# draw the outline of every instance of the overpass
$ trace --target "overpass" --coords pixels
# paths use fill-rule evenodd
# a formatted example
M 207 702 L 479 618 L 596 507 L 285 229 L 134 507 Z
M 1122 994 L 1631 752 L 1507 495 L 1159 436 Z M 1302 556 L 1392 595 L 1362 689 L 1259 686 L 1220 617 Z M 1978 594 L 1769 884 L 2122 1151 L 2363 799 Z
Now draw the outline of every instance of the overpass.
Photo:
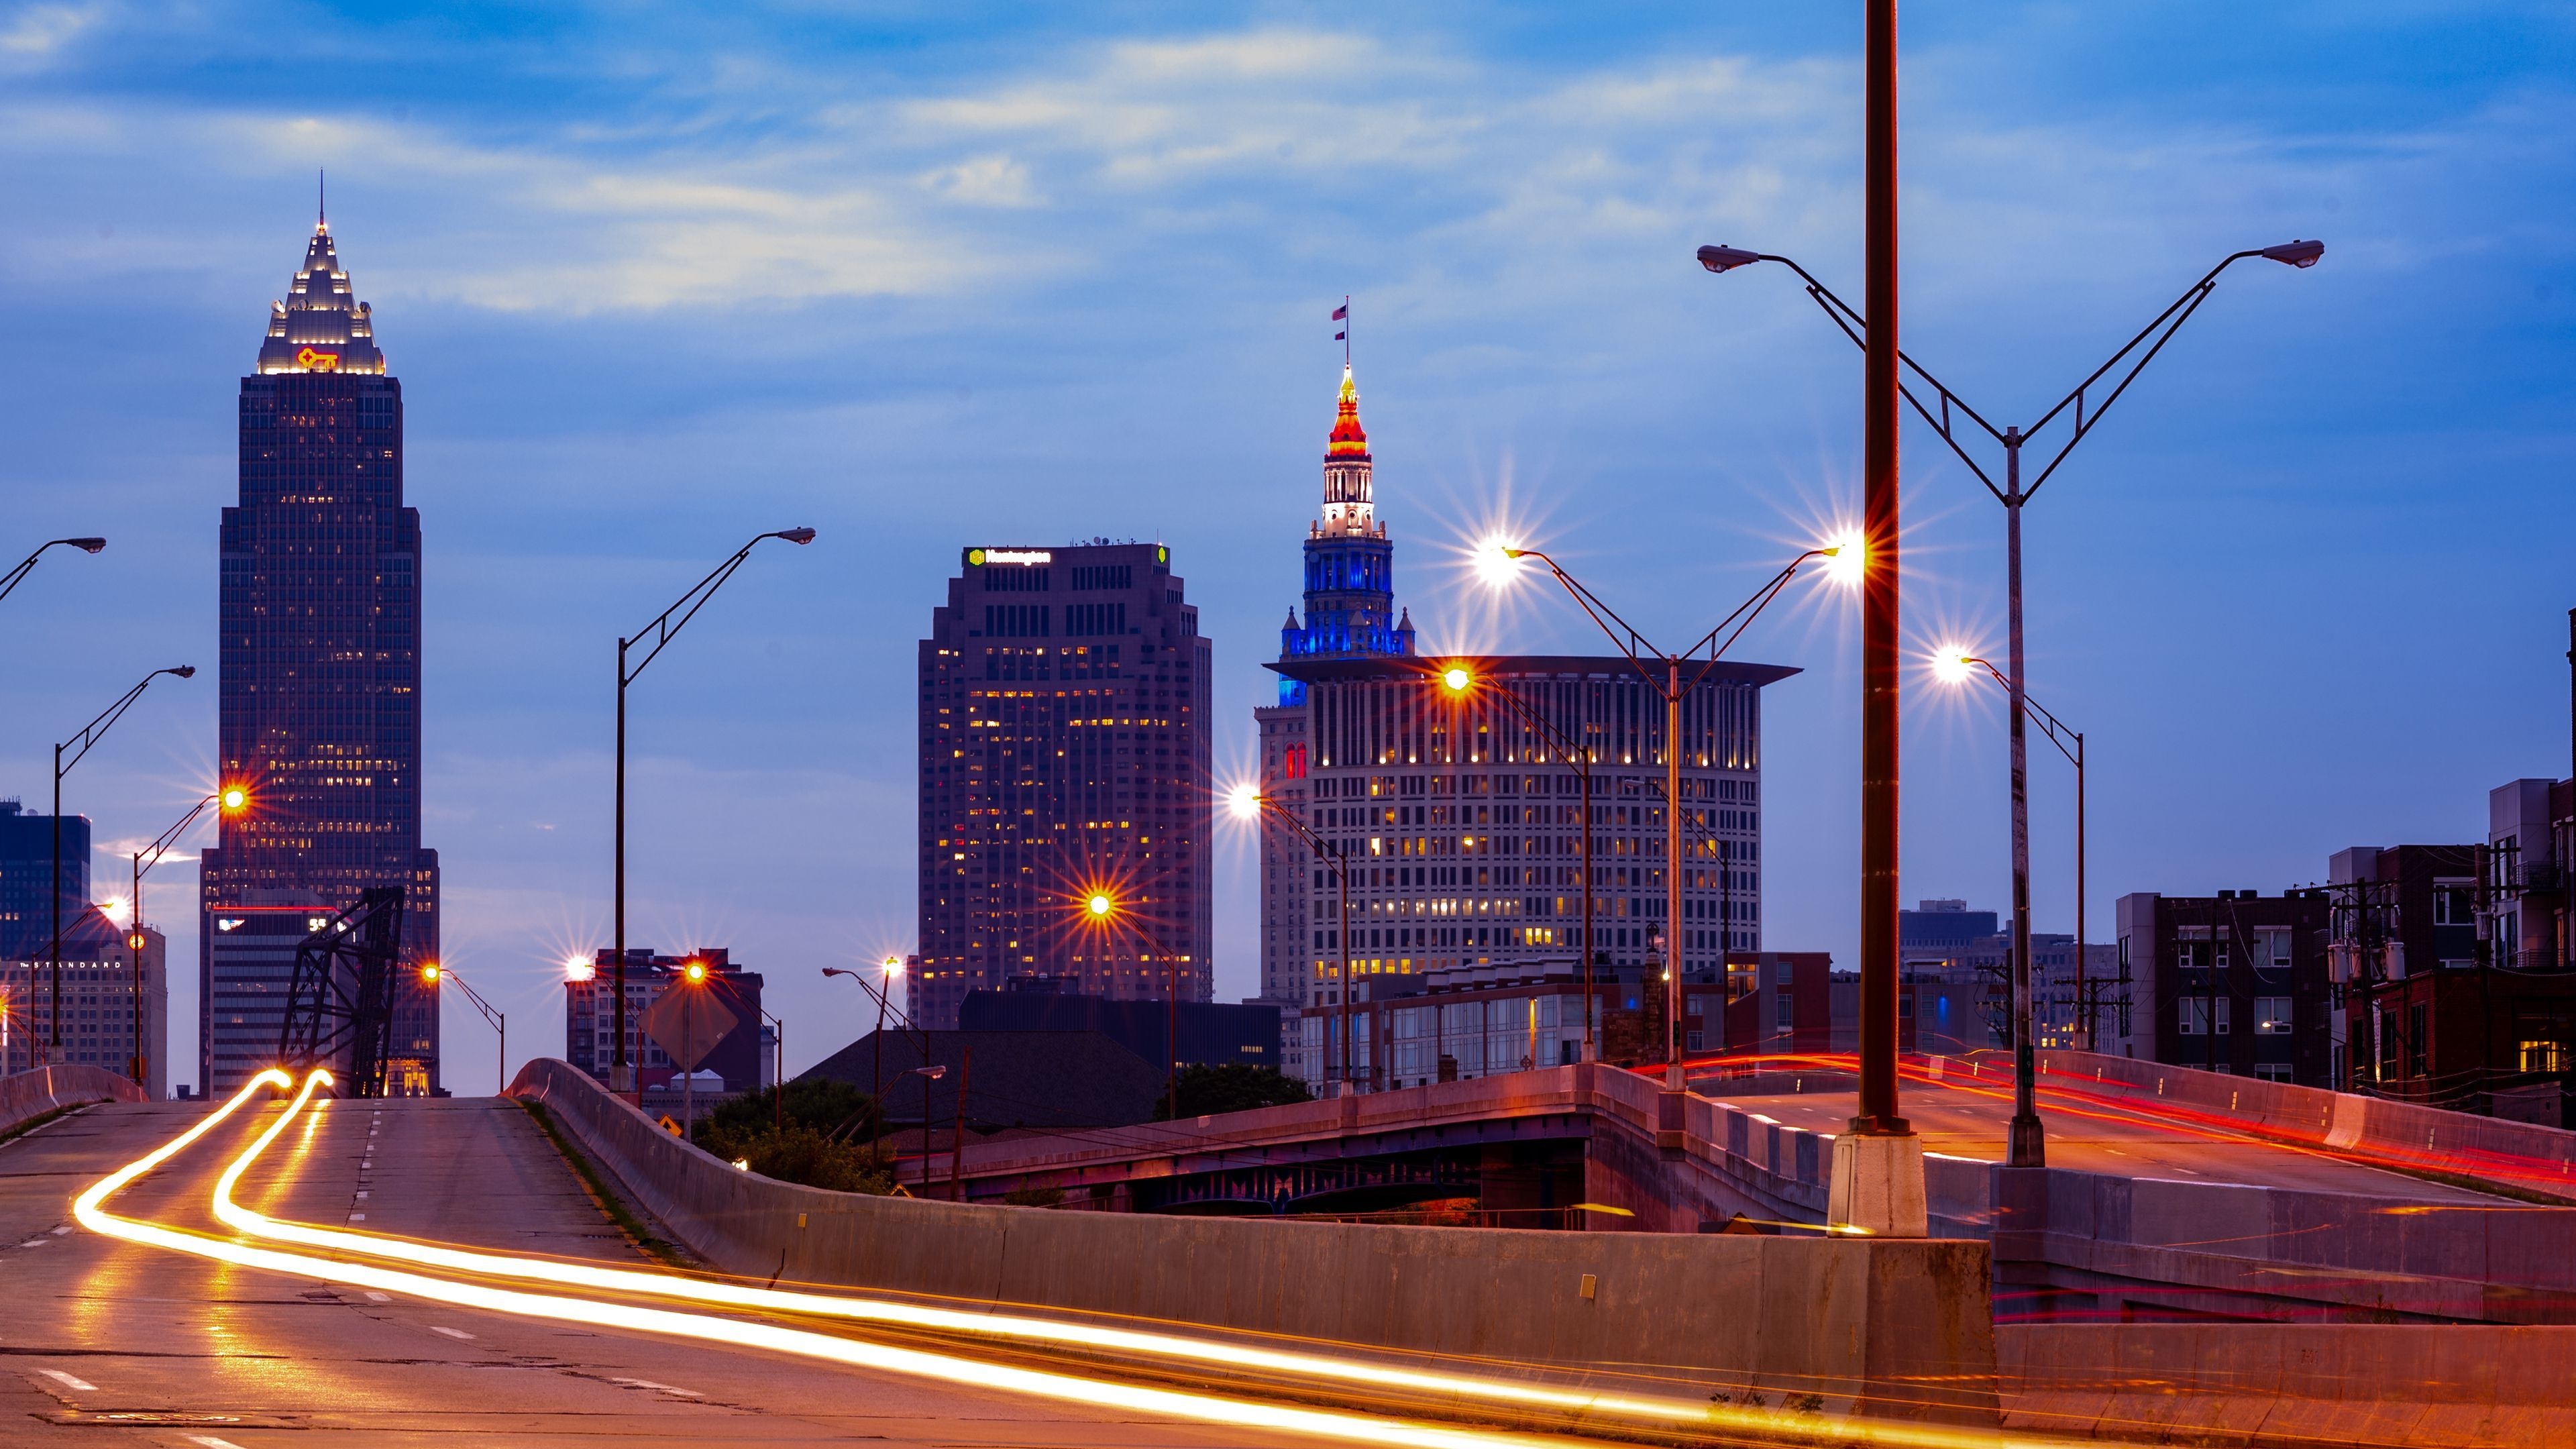
M 2083 1053 L 2044 1053 L 2040 1109 L 2050 1128 L 2050 1167 L 2027 1171 L 2002 1166 L 2010 1084 L 2000 1061 L 1930 1058 L 1908 1061 L 1904 1109 L 1927 1139 L 1927 1176 L 1934 1233 L 1990 1242 L 2001 1320 L 2245 1319 L 2576 1324 L 2576 1133 Z M 1078 1209 L 1342 1217 L 1389 1210 L 1492 1225 L 1684 1232 L 1821 1229 L 1834 1134 L 1854 1111 L 1848 1059 L 1804 1057 L 1697 1063 L 1685 1094 L 1619 1068 L 1570 1066 L 1163 1124 L 967 1143 L 959 1189 L 969 1201 L 1047 1201 Z M 920 1162 L 934 1193 L 952 1191 L 945 1153 Z

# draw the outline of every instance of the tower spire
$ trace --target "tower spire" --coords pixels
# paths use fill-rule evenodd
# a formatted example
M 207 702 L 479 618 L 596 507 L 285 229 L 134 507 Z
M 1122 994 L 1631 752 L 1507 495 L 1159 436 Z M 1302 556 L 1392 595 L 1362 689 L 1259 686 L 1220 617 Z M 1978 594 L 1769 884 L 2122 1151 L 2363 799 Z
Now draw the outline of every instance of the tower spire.
M 317 234 L 327 233 L 327 172 L 317 167 Z

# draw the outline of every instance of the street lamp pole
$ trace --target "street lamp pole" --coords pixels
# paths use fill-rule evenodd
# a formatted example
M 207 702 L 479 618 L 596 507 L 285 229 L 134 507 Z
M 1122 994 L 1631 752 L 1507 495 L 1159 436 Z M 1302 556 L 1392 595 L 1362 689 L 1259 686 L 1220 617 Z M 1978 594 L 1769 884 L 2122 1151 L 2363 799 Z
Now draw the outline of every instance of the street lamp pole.
M 847 977 L 875 998 L 878 1008 L 878 1027 L 873 1049 L 875 1058 L 874 1077 L 876 1092 L 871 1105 L 877 1116 L 877 1130 L 872 1143 L 883 1138 L 887 1120 L 882 1099 L 883 1038 L 887 1022 L 891 981 L 902 972 L 902 963 L 898 958 L 888 957 L 881 964 L 883 976 L 881 986 L 871 986 L 858 971 L 837 967 L 820 968 L 825 977 Z M 915 1032 L 923 1062 L 929 1059 L 929 1034 L 911 1019 L 908 1010 L 902 1016 L 902 1023 Z M 924 1131 L 927 1132 L 928 1107 L 925 1095 Z
M 2078 1046 L 2092 1050 L 2091 1009 L 2087 1000 L 2085 949 L 2087 941 L 2086 896 L 2086 852 L 2087 848 L 2085 735 L 2070 728 L 2025 692 L 2014 690 L 2012 680 L 1988 660 L 1963 654 L 1953 662 L 1961 670 L 1980 669 L 2019 701 L 2017 715 L 2025 711 L 2039 721 L 2043 733 L 2073 765 L 2076 773 L 2076 926 L 2074 984 Z M 2020 984 L 2016 981 L 2016 1013 L 2021 1013 Z M 1946 668 L 1952 661 L 1936 661 Z
M 1234 797 L 1239 806 L 1247 803 L 1256 818 L 1275 818 L 1291 828 L 1333 875 L 1338 887 L 1337 940 L 1340 978 L 1337 1004 L 1341 1042 L 1342 1092 L 1349 1094 L 1353 1075 L 1351 951 L 1349 929 L 1349 882 L 1346 864 L 1337 850 L 1332 849 L 1305 824 L 1272 797 L 1258 792 Z M 1379 1045 L 1378 1056 L 1386 1054 L 1384 1044 Z
M 1489 692 L 1503 700 L 1525 724 L 1546 741 L 1559 760 L 1575 770 L 1578 778 L 1582 830 L 1578 842 L 1578 867 L 1581 875 L 1583 1019 L 1582 1058 L 1588 1062 L 1598 1059 L 1593 1024 L 1595 999 L 1593 935 L 1591 777 L 1592 751 L 1588 743 L 1578 750 L 1562 732 L 1522 702 L 1508 685 L 1499 685 Z M 1439 682 L 1453 694 L 1467 696 L 1482 680 L 1465 665 L 1452 665 L 1438 674 Z
M 625 932 L 627 690 L 637 677 L 741 566 L 760 541 L 777 537 L 803 546 L 817 535 L 811 527 L 800 527 L 758 534 L 633 637 L 620 637 L 617 644 L 613 898 L 615 1040 L 610 1090 L 633 1093 L 640 1108 L 642 1091 L 628 1060 L 627 995 L 627 956 Z M 629 667 L 629 649 L 649 643 L 650 647 Z
M 149 1062 L 144 1047 L 143 978 L 143 878 L 209 806 L 220 803 L 222 814 L 239 812 L 247 804 L 247 794 L 240 786 L 231 786 L 201 798 L 179 820 L 148 845 L 132 853 L 128 942 L 131 954 L 133 982 L 133 1051 L 130 1063 L 132 1080 L 139 1086 L 145 1085 Z
M 194 677 L 193 665 L 154 670 L 66 742 L 56 744 L 53 754 L 50 897 L 51 901 L 50 963 L 51 1023 L 44 1064 L 58 1059 L 62 1044 L 61 962 L 62 934 L 62 780 L 157 678 L 165 673 L 184 679 Z
M 46 551 L 55 546 L 72 546 L 94 556 L 106 547 L 106 539 L 97 537 L 52 540 L 41 546 L 5 575 L 0 575 L 0 599 L 5 599 L 32 569 Z
M 2313 266 L 2325 252 L 2322 241 L 2298 240 L 2227 255 L 2032 425 L 1996 427 L 1895 345 L 1892 319 L 1885 350 L 1889 448 L 1893 448 L 1897 396 L 1923 418 L 2007 511 L 2008 689 L 2012 695 L 2010 792 L 2014 906 L 2013 957 L 2016 1105 L 2010 1133 L 2009 1165 L 2044 1166 L 2044 1137 L 2033 1099 L 2035 1068 L 2030 1028 L 2026 737 L 2021 707 L 2026 691 L 2021 564 L 2021 510 L 2212 292 L 2221 273 L 2238 261 L 2259 258 L 2302 269 Z M 1791 258 L 1725 246 L 1702 246 L 1697 257 L 1706 270 L 1719 274 L 1754 262 L 1775 261 L 1795 271 L 1825 315 L 1868 354 L 1873 408 L 1878 405 L 1880 349 L 1863 313 L 1852 308 Z M 2070 433 L 2026 489 L 2021 482 L 2021 450 L 2028 442 L 2070 409 Z M 1986 434 L 2004 453 L 2004 481 L 2000 487 L 1962 441 L 1959 418 Z M 1890 305 L 1882 308 L 1876 300 L 1881 281 L 1873 252 L 1869 300 L 1871 311 L 1894 318 L 1892 269 L 1886 280 Z M 1901 381 L 1909 372 L 1936 396 L 1929 406 Z M 2096 404 L 2089 395 L 2116 371 L 2120 375 Z M 1893 200 L 1890 196 L 1889 257 L 1893 257 Z
M 1167 1120 L 1178 1122 L 1177 1091 L 1178 1058 L 1177 1054 L 1178 956 L 1167 949 L 1155 934 L 1131 913 L 1126 913 L 1126 922 L 1149 948 L 1162 956 L 1166 963 L 1167 983 Z M 1106 926 L 1114 915 L 1120 914 L 1120 903 L 1105 892 L 1093 892 L 1084 899 L 1083 906 L 1090 923 Z
M 422 980 L 435 991 L 451 982 L 463 991 L 467 999 L 497 1031 L 499 1059 L 496 1068 L 496 1096 L 505 1094 L 507 1089 L 506 1046 L 506 1015 L 492 1006 L 459 975 L 443 963 L 426 963 L 421 970 Z
M 1683 975 L 1680 917 L 1682 909 L 1680 779 L 1682 701 L 1716 666 L 1724 654 L 1809 559 L 1838 557 L 1843 544 L 1806 550 L 1686 650 L 1672 655 L 1656 649 L 1631 625 L 1543 551 L 1505 546 L 1500 551 L 1507 559 L 1537 558 L 1609 639 L 1623 652 L 1644 682 L 1661 696 L 1665 704 L 1666 844 L 1664 944 L 1666 1025 L 1663 1045 L 1667 1091 L 1683 1090 L 1684 1078 L 1680 1036 Z M 1710 652 L 1685 687 L 1680 668 L 1684 660 L 1696 661 L 1702 647 Z M 1665 666 L 1661 679 L 1647 666 L 1650 658 Z

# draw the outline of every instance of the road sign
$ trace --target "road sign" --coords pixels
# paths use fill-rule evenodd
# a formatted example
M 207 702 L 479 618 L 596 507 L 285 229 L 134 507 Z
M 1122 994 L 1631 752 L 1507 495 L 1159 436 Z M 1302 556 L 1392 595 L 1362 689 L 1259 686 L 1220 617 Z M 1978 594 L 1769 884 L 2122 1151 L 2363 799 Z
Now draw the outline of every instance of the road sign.
M 644 1015 L 640 1025 L 681 1071 L 692 1071 L 703 1062 L 715 1046 L 739 1025 L 739 1019 L 714 994 L 700 987 L 677 985 L 667 989 Z

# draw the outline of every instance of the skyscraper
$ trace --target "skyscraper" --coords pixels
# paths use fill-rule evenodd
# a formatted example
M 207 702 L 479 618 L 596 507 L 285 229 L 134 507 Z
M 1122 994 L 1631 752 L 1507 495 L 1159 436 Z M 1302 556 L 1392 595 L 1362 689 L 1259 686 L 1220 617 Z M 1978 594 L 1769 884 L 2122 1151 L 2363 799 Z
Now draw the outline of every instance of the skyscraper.
M 1050 976 L 1083 993 L 1120 999 L 1163 999 L 1176 969 L 1181 999 L 1207 1001 L 1212 991 L 1210 651 L 1164 545 L 1095 541 L 1063 548 L 969 547 L 920 648 L 919 969 L 913 985 L 916 1018 L 928 1029 L 954 1029 L 965 992 L 1025 976 Z M 1124 919 L 1102 927 L 1081 920 L 1080 903 L 1095 889 L 1116 897 Z
M 1414 655 L 1415 635 L 1408 611 L 1396 617 L 1392 589 L 1392 546 L 1373 510 L 1373 457 L 1359 415 L 1355 379 L 1347 361 L 1324 459 L 1322 510 L 1304 542 L 1304 624 L 1292 608 L 1282 631 L 1281 660 L 1404 659 Z M 1262 831 L 1261 862 L 1262 999 L 1289 1005 L 1309 998 L 1308 849 L 1287 829 L 1270 825 Z M 1311 757 L 1305 680 L 1283 674 L 1277 704 L 1255 708 L 1263 791 L 1282 808 L 1308 820 Z
M 200 1079 L 210 1093 L 227 1093 L 275 1058 L 295 948 L 307 932 L 374 886 L 404 887 L 406 960 L 435 959 L 439 923 L 437 852 L 420 846 L 421 598 L 419 513 L 403 503 L 403 397 L 374 339 L 370 307 L 356 298 L 325 221 L 319 219 L 285 301 L 274 302 L 254 373 L 240 381 L 238 500 L 221 522 L 220 754 L 224 782 L 247 788 L 251 806 L 221 818 L 221 841 L 202 860 Z M 406 970 L 397 975 L 389 1090 L 427 1093 L 439 1080 L 436 999 Z
M 48 954 L 54 899 L 47 894 L 46 878 L 54 873 L 53 817 L 25 812 L 18 798 L 0 799 L 0 960 L 25 960 Z M 87 909 L 91 831 L 86 816 L 70 815 L 62 819 L 60 873 L 56 885 L 66 923 Z

